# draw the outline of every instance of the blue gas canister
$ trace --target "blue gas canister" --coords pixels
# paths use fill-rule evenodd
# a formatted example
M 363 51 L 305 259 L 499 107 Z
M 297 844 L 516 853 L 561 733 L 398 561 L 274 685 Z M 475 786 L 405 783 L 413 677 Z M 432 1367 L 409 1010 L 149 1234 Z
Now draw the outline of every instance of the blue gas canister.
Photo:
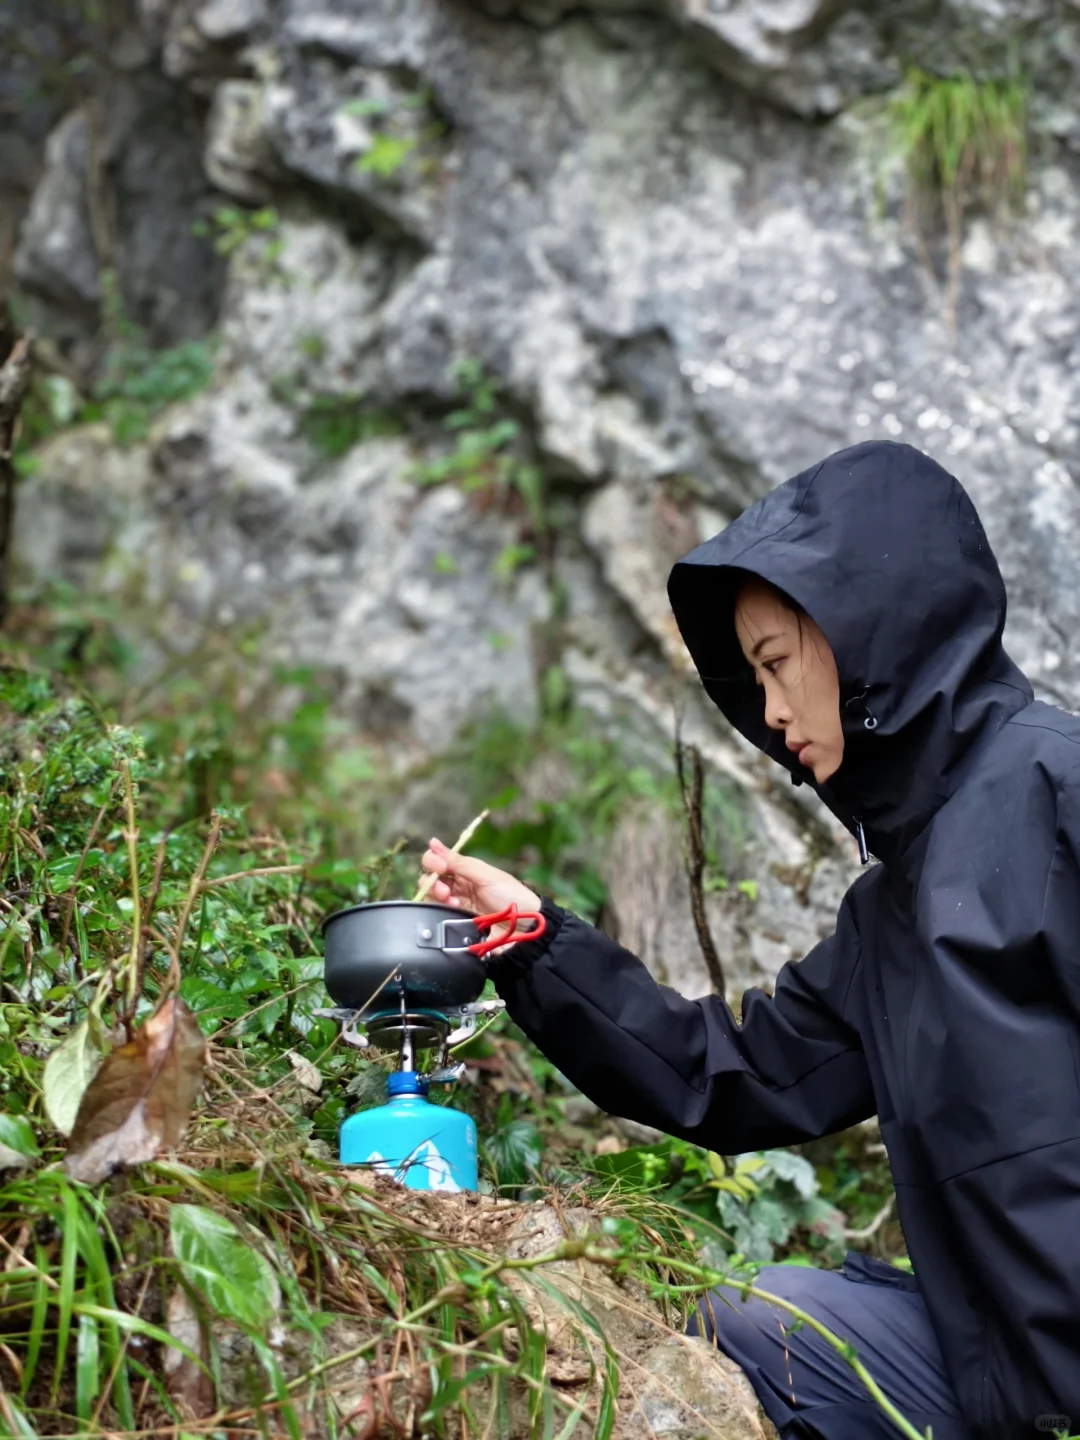
M 449 1107 L 431 1105 L 426 1099 L 427 1085 L 424 1077 L 412 1071 L 393 1071 L 387 1078 L 388 1104 L 346 1118 L 338 1135 L 340 1164 L 365 1164 L 412 1189 L 448 1192 L 477 1190 L 477 1131 L 472 1118 Z

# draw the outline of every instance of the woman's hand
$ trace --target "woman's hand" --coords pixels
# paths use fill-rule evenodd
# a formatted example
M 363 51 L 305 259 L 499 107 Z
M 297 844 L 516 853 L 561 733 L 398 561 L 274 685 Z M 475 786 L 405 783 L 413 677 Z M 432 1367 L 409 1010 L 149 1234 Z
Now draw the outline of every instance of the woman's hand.
M 540 898 L 520 881 L 508 873 L 480 860 L 452 852 L 439 840 L 433 838 L 422 858 L 422 868 L 439 876 L 429 893 L 431 898 L 441 903 L 457 906 L 482 914 L 498 912 L 513 904 L 522 912 L 539 910 Z

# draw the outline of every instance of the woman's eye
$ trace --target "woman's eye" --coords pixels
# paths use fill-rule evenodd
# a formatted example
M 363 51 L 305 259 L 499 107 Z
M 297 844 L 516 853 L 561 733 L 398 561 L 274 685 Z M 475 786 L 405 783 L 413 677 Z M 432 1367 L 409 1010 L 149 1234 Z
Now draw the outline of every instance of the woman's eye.
M 771 675 L 775 675 L 779 666 L 782 662 L 782 657 L 776 657 L 762 662 L 762 668 Z

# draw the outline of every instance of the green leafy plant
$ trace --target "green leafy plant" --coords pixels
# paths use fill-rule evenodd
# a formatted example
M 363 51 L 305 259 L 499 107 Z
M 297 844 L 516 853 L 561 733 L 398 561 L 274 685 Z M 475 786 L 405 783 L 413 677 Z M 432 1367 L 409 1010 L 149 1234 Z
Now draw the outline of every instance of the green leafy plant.
M 460 403 L 442 422 L 453 443 L 446 452 L 420 465 L 412 473 L 412 480 L 421 485 L 456 484 L 463 492 L 487 499 L 517 497 L 533 538 L 542 536 L 548 528 L 542 471 L 526 458 L 519 424 L 506 414 L 499 401 L 495 382 L 477 361 L 469 359 L 456 364 L 452 372 Z M 496 562 L 497 572 L 505 578 L 536 557 L 536 545 L 523 540 L 505 548 Z
M 115 275 L 104 274 L 103 322 L 108 341 L 94 381 L 83 392 L 68 375 L 46 374 L 35 378 L 23 408 L 16 459 L 19 474 L 31 474 L 35 466 L 33 447 L 69 426 L 103 420 L 108 423 L 118 444 L 125 445 L 144 439 L 152 423 L 169 405 L 191 398 L 207 387 L 213 375 L 218 338 L 213 335 L 157 349 L 148 344 L 144 330 L 125 315 Z
M 254 210 L 243 209 L 235 206 L 221 206 L 214 210 L 210 220 L 196 220 L 192 226 L 192 233 L 210 239 L 215 252 L 228 259 L 257 238 L 261 243 L 260 254 L 263 264 L 272 265 L 281 253 L 283 241 L 279 233 L 280 217 L 274 207 L 264 207 Z
M 515 1118 L 509 1096 L 503 1095 L 498 1109 L 495 1128 L 482 1141 L 481 1152 L 489 1170 L 495 1190 L 517 1190 L 538 1175 L 544 1144 L 540 1130 L 531 1120 L 519 1117 Z
M 384 410 L 365 406 L 361 396 L 316 394 L 300 411 L 299 429 L 326 458 L 336 459 L 347 453 L 354 445 L 370 439 L 400 435 L 403 427 L 397 418 Z
M 377 133 L 372 136 L 370 147 L 357 159 L 356 168 L 363 173 L 370 173 L 381 179 L 389 178 L 402 168 L 408 158 L 416 148 L 418 142 L 414 137 Z
M 30 384 L 23 401 L 13 458 L 14 467 L 18 475 L 29 476 L 36 472 L 37 458 L 33 452 L 35 446 L 79 421 L 85 407 L 85 399 L 69 376 L 64 375 L 32 373 Z
M 366 147 L 354 162 L 355 169 L 361 174 L 369 174 L 380 180 L 391 180 L 410 162 L 418 159 L 427 143 L 440 137 L 444 130 L 443 122 L 436 120 L 420 126 L 414 117 L 415 113 L 427 109 L 432 98 L 426 90 L 394 96 L 368 96 L 351 101 L 341 108 L 343 114 L 364 119 L 382 119 L 390 128 L 372 131 Z
M 631 1156 L 648 1182 L 603 1175 L 602 1236 L 564 1241 L 546 1255 L 510 1260 L 469 1234 L 444 1233 L 453 1213 L 327 1162 L 339 1122 L 360 1098 L 358 1063 L 315 1009 L 325 1004 L 316 931 L 327 910 L 407 891 L 416 862 L 362 842 L 378 830 L 377 767 L 335 713 L 317 675 L 290 667 L 256 673 L 257 631 L 214 634 L 156 668 L 115 636 L 108 606 L 66 591 L 11 613 L 0 677 L 0 1233 L 15 1261 L 0 1271 L 7 1350 L 16 1357 L 0 1414 L 10 1433 L 102 1435 L 207 1429 L 224 1343 L 251 1359 L 251 1400 L 228 1423 L 302 1436 L 313 1403 L 328 1434 L 345 1418 L 334 1408 L 340 1365 L 361 1358 L 391 1407 L 420 1395 L 425 1430 L 517 1433 L 506 1419 L 512 1402 L 541 1434 L 611 1436 L 619 1370 L 600 1319 L 554 1285 L 557 1262 L 585 1259 L 636 1280 L 679 1328 L 695 1295 L 718 1284 L 744 1285 L 720 1211 L 730 1201 L 748 1251 L 761 1234 L 775 1251 L 829 1258 L 803 1210 L 783 1241 L 773 1238 L 806 1198 L 805 1162 L 779 1151 L 731 1166 L 681 1143 Z M 588 913 L 603 901 L 591 864 L 625 803 L 677 804 L 673 780 L 629 765 L 618 747 L 569 708 L 533 732 L 501 721 L 463 737 L 449 773 L 496 808 L 475 848 L 550 881 L 556 894 Z M 552 1186 L 582 1198 L 585 1130 L 565 1124 L 568 1084 L 504 1017 L 458 1051 L 480 1078 L 453 1098 L 476 1113 L 490 1186 L 532 1199 Z M 151 1021 L 182 1001 L 210 1050 L 202 1097 L 174 1157 L 140 1158 L 107 1187 L 74 1179 L 68 1169 L 80 1135 L 101 1135 L 85 1113 L 103 1076 L 137 1060 Z M 553 1386 L 527 1300 L 539 1296 L 559 1306 L 592 1355 L 584 1399 Z M 854 1167 L 836 1162 L 831 1199 L 849 1195 Z M 531 790 L 531 767 L 544 761 L 559 783 Z M 370 1066 L 366 1098 L 375 1099 L 382 1068 Z M 723 1241 L 706 1264 L 702 1235 Z M 270 1344 L 279 1328 L 300 1344 Z
M 92 399 L 82 408 L 79 419 L 90 420 L 99 415 L 109 423 L 117 443 L 126 444 L 145 438 L 153 420 L 171 404 L 191 398 L 207 386 L 213 373 L 216 342 L 212 340 L 193 340 L 162 350 L 153 350 L 138 339 L 128 339 L 109 349 L 101 376 L 92 389 Z
M 650 1147 L 638 1147 L 614 1155 L 598 1156 L 593 1163 L 599 1175 L 612 1178 L 632 1189 L 657 1191 L 664 1200 L 718 1226 L 723 1233 L 722 1252 L 751 1263 L 771 1263 L 793 1241 L 835 1264 L 843 1257 L 845 1215 L 821 1196 L 813 1164 L 787 1149 L 751 1153 L 729 1160 L 672 1138 Z
M 174 347 L 158 350 L 149 347 L 142 329 L 126 316 L 115 275 L 103 275 L 103 324 L 109 340 L 100 372 L 91 390 L 91 400 L 80 410 L 79 420 L 106 419 L 118 443 L 123 444 L 144 438 L 152 422 L 168 405 L 192 397 L 206 387 L 213 373 L 216 337 L 184 342 Z

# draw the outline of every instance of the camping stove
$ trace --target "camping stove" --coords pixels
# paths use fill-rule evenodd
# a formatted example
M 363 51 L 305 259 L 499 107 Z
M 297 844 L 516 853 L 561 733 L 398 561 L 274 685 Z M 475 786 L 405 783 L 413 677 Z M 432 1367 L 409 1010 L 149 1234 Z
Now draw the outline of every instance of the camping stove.
M 505 1008 L 501 1000 L 470 1002 L 445 1011 L 409 1008 L 402 992 L 398 1007 L 368 1013 L 338 1008 L 319 1010 L 314 1014 L 341 1022 L 343 1041 L 354 1048 L 396 1053 L 397 1064 L 387 1077 L 387 1104 L 347 1117 L 340 1130 L 339 1159 L 343 1165 L 364 1165 L 377 1173 L 386 1174 L 409 1188 L 448 1191 L 475 1191 L 477 1187 L 476 1127 L 471 1117 L 447 1106 L 430 1104 L 426 1098 L 430 1085 L 448 1085 L 460 1079 L 466 1068 L 464 1062 L 451 1062 L 451 1048 L 473 1036 L 480 1020 Z M 417 1056 L 424 1050 L 436 1051 L 436 1064 L 426 1074 L 416 1071 Z
M 544 935 L 545 920 L 539 912 L 520 913 L 513 904 L 494 914 L 475 916 L 454 907 L 428 902 L 389 901 L 355 905 L 327 917 L 322 927 L 325 944 L 324 977 L 335 1008 L 314 1012 L 341 1022 L 344 1042 L 356 1048 L 396 1052 L 397 1066 L 387 1077 L 388 1104 L 347 1117 L 340 1130 L 340 1163 L 365 1165 L 415 1189 L 475 1190 L 477 1186 L 476 1126 L 470 1117 L 445 1105 L 431 1105 L 426 1097 L 431 1084 L 449 1084 L 460 1078 L 466 1066 L 451 1062 L 451 1049 L 474 1034 L 479 1020 L 503 1008 L 501 1001 L 479 1001 L 487 979 L 486 957 L 496 951 Z M 426 1075 L 416 1072 L 417 1054 L 434 1049 L 438 1062 Z

